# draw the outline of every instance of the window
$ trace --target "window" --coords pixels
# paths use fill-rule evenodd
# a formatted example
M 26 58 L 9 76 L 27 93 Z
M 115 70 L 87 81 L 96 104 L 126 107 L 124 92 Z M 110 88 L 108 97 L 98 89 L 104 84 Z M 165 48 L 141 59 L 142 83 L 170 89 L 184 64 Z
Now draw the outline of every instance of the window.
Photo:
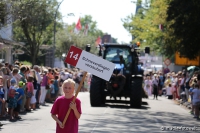
M 112 62 L 119 62 L 120 60 L 119 56 L 121 55 L 125 61 L 129 61 L 127 60 L 130 55 L 130 51 L 129 48 L 119 48 L 115 47 L 117 48 L 113 47 L 111 47 L 106 50 L 106 54 L 105 59 Z

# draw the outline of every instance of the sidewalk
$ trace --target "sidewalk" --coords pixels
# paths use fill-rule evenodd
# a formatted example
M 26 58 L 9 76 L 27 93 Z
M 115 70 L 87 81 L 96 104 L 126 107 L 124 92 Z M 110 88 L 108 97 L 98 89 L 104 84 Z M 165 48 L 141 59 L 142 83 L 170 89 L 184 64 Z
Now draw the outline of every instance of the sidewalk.
M 182 100 L 178 100 L 177 98 L 176 103 L 178 105 L 183 106 L 188 109 L 191 110 L 192 106 L 192 103 L 190 102 L 183 102 Z

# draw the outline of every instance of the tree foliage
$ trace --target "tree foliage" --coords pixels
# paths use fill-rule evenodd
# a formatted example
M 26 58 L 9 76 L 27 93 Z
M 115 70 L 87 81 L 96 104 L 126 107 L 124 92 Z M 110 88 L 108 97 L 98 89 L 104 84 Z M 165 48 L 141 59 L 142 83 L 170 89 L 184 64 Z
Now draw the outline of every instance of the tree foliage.
M 40 46 L 51 41 L 48 41 L 51 39 L 53 31 L 52 29 L 54 20 L 55 20 L 54 15 L 56 11 L 55 10 L 57 5 L 57 1 L 55 0 L 21 0 L 19 1 L 13 1 L 12 4 L 12 13 L 16 21 L 15 20 L 14 29 L 14 38 L 18 41 L 22 41 L 26 43 L 25 47 L 23 47 L 24 51 L 31 57 L 33 66 L 35 63 L 36 65 L 36 59 L 37 59 L 40 52 Z
M 157 51 L 168 56 L 174 56 L 175 52 L 179 52 L 183 56 L 193 59 L 199 54 L 200 45 L 199 44 L 200 33 L 198 31 L 200 28 L 200 17 L 199 13 L 200 9 L 200 2 L 195 0 L 189 0 L 191 1 L 183 0 L 149 0 L 147 6 L 143 6 L 138 10 L 137 14 L 133 15 L 132 14 L 123 19 L 124 26 L 134 37 L 133 43 L 140 41 L 142 46 L 149 46 L 153 49 L 157 49 Z M 163 27 L 162 31 L 157 27 L 161 24 Z M 143 5 L 141 0 L 136 4 Z
M 138 1 L 137 5 L 139 6 L 142 5 L 141 7 L 135 15 L 135 16 L 132 14 L 123 19 L 124 25 L 125 28 L 130 31 L 134 38 L 133 43 L 135 43 L 138 41 L 142 42 L 141 43 L 141 47 L 148 46 L 150 46 L 152 50 L 153 49 L 157 49 L 157 51 L 162 51 L 162 48 L 164 44 L 163 39 L 166 33 L 167 32 L 164 32 L 167 24 L 165 19 L 167 15 L 166 14 L 167 7 L 168 3 L 168 0 L 149 0 L 148 3 L 144 3 L 143 5 L 142 1 Z M 165 28 L 165 29 L 161 30 L 159 29 L 159 25 L 162 24 Z
M 66 25 L 64 29 L 59 31 L 58 32 L 56 38 L 57 42 L 56 45 L 57 51 L 57 55 L 61 55 L 61 53 L 67 53 L 71 45 L 77 46 L 78 47 L 82 49 L 85 49 L 85 47 L 88 43 L 89 44 L 91 45 L 91 49 L 93 52 L 96 48 L 96 46 L 95 42 L 98 37 L 99 36 L 103 36 L 103 32 L 99 29 L 97 27 L 97 22 L 92 20 L 92 16 L 88 15 L 86 15 L 80 19 L 82 27 L 81 31 L 77 34 L 73 32 L 75 27 L 76 23 L 74 23 L 71 25 Z M 88 34 L 86 35 L 84 34 L 85 26 L 87 23 L 89 27 L 88 32 Z
M 181 55 L 189 58 L 192 59 L 197 58 L 195 57 L 199 55 L 200 45 L 199 46 L 200 38 L 200 31 L 199 33 L 200 27 L 200 13 L 199 15 L 200 9 L 200 1 L 194 0 L 171 0 L 171 1 L 167 10 L 167 22 L 171 22 L 168 28 L 172 31 L 169 32 L 170 37 L 165 39 L 167 40 L 165 41 L 172 45 L 165 48 L 169 50 L 168 51 L 169 53 L 172 48 L 173 50 L 174 51 L 178 51 Z
M 4 1 L 1 1 L 0 4 L 0 27 L 3 25 L 4 25 L 5 21 L 6 14 L 6 10 Z M 0 28 L 0 29 L 1 29 L 2 28 Z

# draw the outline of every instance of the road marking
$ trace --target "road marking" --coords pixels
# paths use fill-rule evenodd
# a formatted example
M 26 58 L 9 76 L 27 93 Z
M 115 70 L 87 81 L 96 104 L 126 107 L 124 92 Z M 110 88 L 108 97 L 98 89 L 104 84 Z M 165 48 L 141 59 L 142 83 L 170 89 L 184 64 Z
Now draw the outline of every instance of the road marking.
M 92 133 L 96 130 L 95 129 L 99 123 L 99 122 L 101 118 L 99 118 L 95 125 L 96 126 L 92 129 L 91 133 Z M 102 113 L 100 117 L 104 115 L 106 112 L 108 108 L 106 108 L 103 113 L 103 115 Z

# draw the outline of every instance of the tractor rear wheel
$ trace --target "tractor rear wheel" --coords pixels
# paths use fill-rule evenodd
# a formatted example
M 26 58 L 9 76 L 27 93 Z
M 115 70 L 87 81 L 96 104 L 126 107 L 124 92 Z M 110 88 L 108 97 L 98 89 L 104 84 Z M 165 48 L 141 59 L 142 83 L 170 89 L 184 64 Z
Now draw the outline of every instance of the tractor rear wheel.
M 94 76 L 93 76 L 91 81 L 90 90 L 90 102 L 91 106 L 101 106 L 106 103 L 105 102 L 104 88 L 102 88 L 103 80 L 101 78 Z
M 131 107 L 136 108 L 140 108 L 142 104 L 142 78 L 134 78 L 134 79 L 131 83 L 131 90 L 130 103 Z

